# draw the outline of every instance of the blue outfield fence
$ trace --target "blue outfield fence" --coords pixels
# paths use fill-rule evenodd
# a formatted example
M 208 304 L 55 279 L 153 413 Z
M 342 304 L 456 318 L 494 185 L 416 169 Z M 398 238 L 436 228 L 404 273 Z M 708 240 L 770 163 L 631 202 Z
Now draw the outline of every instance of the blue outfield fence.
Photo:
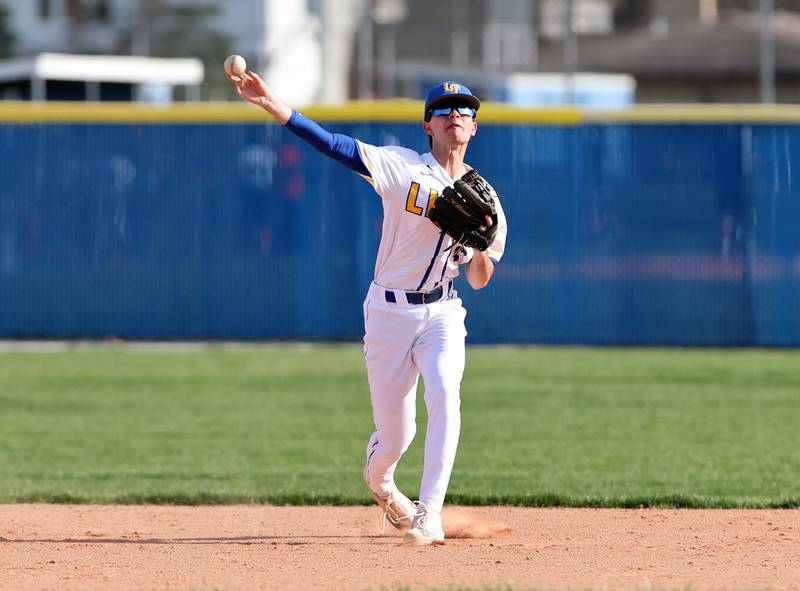
M 381 228 L 381 200 L 360 177 L 311 149 L 281 127 L 251 119 L 239 121 L 0 121 L 0 336 L 7 338 L 261 339 L 359 340 L 363 329 L 361 304 L 372 274 Z M 491 284 L 479 293 L 459 279 L 459 291 L 465 301 L 470 342 L 690 345 L 799 346 L 800 338 L 800 127 L 790 122 L 682 122 L 611 120 L 502 122 L 488 119 L 482 123 L 467 158 L 499 190 L 509 222 L 508 248 Z M 427 152 L 427 140 L 416 121 L 343 122 L 341 117 L 322 122 L 327 128 L 376 144 L 399 144 Z

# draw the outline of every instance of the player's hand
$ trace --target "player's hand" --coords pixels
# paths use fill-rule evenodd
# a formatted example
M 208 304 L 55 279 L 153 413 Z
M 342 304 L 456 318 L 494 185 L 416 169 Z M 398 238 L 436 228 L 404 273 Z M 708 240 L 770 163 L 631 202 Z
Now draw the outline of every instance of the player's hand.
M 248 71 L 239 75 L 230 74 L 226 75 L 233 85 L 238 95 L 243 99 L 265 110 L 273 116 L 277 122 L 284 124 L 288 121 L 292 113 L 292 109 L 275 95 L 259 75 L 252 71 Z
M 272 98 L 272 94 L 269 88 L 263 80 L 254 71 L 249 71 L 237 76 L 232 74 L 226 76 L 232 83 L 237 93 L 241 98 L 258 106 L 266 109 Z
M 490 216 L 486 215 L 484 218 L 485 222 L 486 223 L 478 228 L 482 232 L 494 225 L 492 218 Z

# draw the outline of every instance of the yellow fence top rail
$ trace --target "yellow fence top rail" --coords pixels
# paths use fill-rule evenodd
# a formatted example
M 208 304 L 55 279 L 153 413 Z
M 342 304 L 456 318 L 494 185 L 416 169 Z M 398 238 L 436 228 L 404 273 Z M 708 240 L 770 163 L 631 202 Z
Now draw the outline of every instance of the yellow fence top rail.
M 587 111 L 582 113 L 582 121 L 597 123 L 619 123 L 623 122 L 632 123 L 800 123 L 800 105 L 722 104 L 679 104 L 657 105 L 640 105 L 620 111 Z
M 788 105 L 767 106 L 742 104 L 669 105 L 641 105 L 618 111 L 594 111 L 571 108 L 523 108 L 488 102 L 481 107 L 478 120 L 482 124 L 520 124 L 574 126 L 583 123 L 677 123 L 781 123 L 800 124 L 800 106 Z M 165 107 L 147 105 L 136 103 L 32 102 L 0 101 L 0 123 L 35 123 L 52 122 L 75 123 L 93 122 L 102 123 L 270 123 L 270 117 L 260 109 L 243 102 L 193 103 L 178 103 Z M 322 122 L 386 122 L 421 123 L 424 103 L 415 100 L 399 99 L 384 101 L 356 101 L 336 106 L 317 105 L 301 109 L 305 115 Z
M 0 102 L 0 122 L 28 122 L 177 123 L 271 122 L 270 117 L 263 110 L 243 102 L 194 103 L 176 103 L 167 107 L 162 107 L 131 103 L 39 102 Z M 319 121 L 346 122 L 421 122 L 424 104 L 420 101 L 408 100 L 386 101 L 356 101 L 336 106 L 315 105 L 300 110 L 305 114 Z M 530 123 L 560 125 L 574 125 L 580 122 L 580 113 L 574 109 L 521 109 L 499 104 L 487 103 L 480 111 L 480 121 L 488 123 Z

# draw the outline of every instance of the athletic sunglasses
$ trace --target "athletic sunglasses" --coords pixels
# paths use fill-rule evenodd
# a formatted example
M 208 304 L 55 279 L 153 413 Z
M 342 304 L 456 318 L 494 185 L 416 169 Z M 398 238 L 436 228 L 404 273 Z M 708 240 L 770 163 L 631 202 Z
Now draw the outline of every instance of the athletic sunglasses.
M 447 106 L 430 110 L 429 112 L 431 116 L 436 116 L 449 115 L 453 109 L 456 109 L 457 113 L 462 116 L 469 116 L 474 118 L 476 114 L 476 111 L 470 107 L 466 106 L 460 106 L 450 105 L 452 106 Z

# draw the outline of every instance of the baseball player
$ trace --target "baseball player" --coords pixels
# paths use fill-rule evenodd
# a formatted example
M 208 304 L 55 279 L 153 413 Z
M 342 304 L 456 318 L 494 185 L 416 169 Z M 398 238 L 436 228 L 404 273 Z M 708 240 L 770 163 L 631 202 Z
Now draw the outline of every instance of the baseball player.
M 332 134 L 294 110 L 277 97 L 255 72 L 228 76 L 240 97 L 266 110 L 277 121 L 324 154 L 340 162 L 362 176 L 383 199 L 384 219 L 374 276 L 363 305 L 365 327 L 364 348 L 375 428 L 367 445 L 364 478 L 370 491 L 392 525 L 405 531 L 404 544 L 432 544 L 444 541 L 441 513 L 456 454 L 460 430 L 460 388 L 465 362 L 465 310 L 452 283 L 463 266 L 469 284 L 476 290 L 487 286 L 504 251 L 507 223 L 495 191 L 484 182 L 492 208 L 466 229 L 449 229 L 446 223 L 432 215 L 459 193 L 452 187 L 464 186 L 463 179 L 479 175 L 463 162 L 467 147 L 479 128 L 475 118 L 481 102 L 465 85 L 450 81 L 437 85 L 427 94 L 422 129 L 430 138 L 431 151 L 423 154 L 397 146 L 376 147 L 341 134 Z M 395 468 L 415 435 L 416 390 L 420 374 L 424 382 L 428 420 L 419 501 L 415 504 L 399 490 L 394 481 Z M 448 212 L 465 209 L 458 204 Z

